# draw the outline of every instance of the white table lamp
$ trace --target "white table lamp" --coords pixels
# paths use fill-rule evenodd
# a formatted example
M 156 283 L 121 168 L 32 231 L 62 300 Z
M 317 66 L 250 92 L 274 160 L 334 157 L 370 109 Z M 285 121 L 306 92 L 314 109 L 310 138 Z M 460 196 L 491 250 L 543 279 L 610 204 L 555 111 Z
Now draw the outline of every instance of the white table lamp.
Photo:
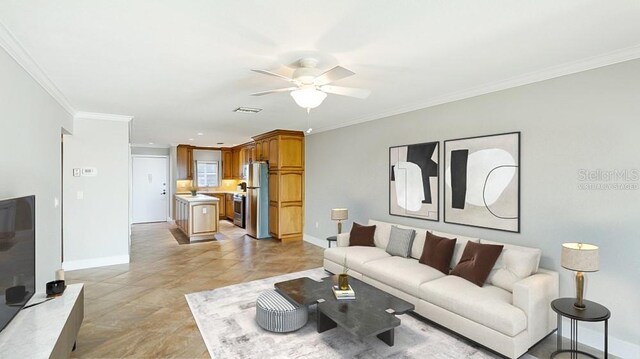
M 562 243 L 561 262 L 561 266 L 565 268 L 576 272 L 576 296 L 577 300 L 574 304 L 575 309 L 584 310 L 586 307 L 583 301 L 584 299 L 584 276 L 583 272 L 594 272 L 599 270 L 599 248 L 594 245 L 582 243 Z
M 331 210 L 331 220 L 338 221 L 338 234 L 340 234 L 342 229 L 342 221 L 348 219 L 348 209 L 344 208 L 335 208 Z

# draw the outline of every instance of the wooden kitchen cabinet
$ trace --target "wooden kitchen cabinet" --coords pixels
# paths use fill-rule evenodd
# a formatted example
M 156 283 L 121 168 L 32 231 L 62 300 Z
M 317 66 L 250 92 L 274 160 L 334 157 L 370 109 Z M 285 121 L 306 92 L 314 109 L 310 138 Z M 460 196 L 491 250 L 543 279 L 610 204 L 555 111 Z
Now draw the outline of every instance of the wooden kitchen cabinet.
M 225 194 L 225 210 L 226 218 L 231 221 L 233 221 L 234 217 L 234 201 L 233 194 L 229 193 Z
M 303 235 L 304 215 L 304 133 L 300 131 L 277 130 L 254 137 L 256 148 L 260 146 L 259 152 L 263 160 L 269 160 L 269 231 L 273 237 L 284 241 L 301 240 Z
M 254 146 L 254 160 L 257 161 L 265 161 L 269 159 L 263 156 L 263 149 L 262 142 L 264 141 L 255 141 Z
M 191 180 L 193 177 L 193 147 L 186 145 L 178 145 L 177 148 L 176 159 L 177 157 L 177 180 Z
M 269 161 L 269 142 L 268 140 L 264 140 L 263 142 L 262 140 L 262 160 L 265 161 Z
M 256 161 L 258 161 L 256 158 L 256 146 L 253 144 L 251 144 L 247 146 L 246 155 L 246 164 L 250 164 Z
M 240 164 L 240 148 L 236 147 L 235 146 L 232 150 L 232 177 L 235 179 L 240 179 L 240 170 L 239 172 Z
M 222 179 L 227 180 L 234 179 L 233 162 L 233 151 L 230 149 L 221 149 L 222 157 Z
M 245 180 L 243 172 L 244 166 L 246 163 L 246 148 L 242 146 L 239 150 L 239 157 L 238 178 Z

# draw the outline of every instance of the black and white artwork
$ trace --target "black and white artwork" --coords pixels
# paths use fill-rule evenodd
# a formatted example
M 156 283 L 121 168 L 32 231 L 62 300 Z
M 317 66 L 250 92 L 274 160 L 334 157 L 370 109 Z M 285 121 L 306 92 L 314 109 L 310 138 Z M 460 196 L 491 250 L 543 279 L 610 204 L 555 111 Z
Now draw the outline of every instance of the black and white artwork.
M 513 232 L 519 232 L 520 192 L 520 132 L 444 141 L 445 156 L 444 221 L 446 222 Z
M 393 215 L 411 217 L 435 221 L 439 221 L 439 190 L 439 142 L 424 143 L 391 147 L 389 149 L 389 170 L 390 174 L 389 213 Z

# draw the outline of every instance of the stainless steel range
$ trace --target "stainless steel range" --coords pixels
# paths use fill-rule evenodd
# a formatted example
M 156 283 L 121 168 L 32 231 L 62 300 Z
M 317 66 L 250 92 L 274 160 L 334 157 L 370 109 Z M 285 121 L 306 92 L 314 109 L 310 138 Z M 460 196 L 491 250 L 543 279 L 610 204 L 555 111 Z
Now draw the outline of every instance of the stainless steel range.
M 234 225 L 236 225 L 242 228 L 246 228 L 245 219 L 245 202 L 246 198 L 245 194 L 235 193 L 233 199 L 233 207 L 234 211 L 233 220 Z

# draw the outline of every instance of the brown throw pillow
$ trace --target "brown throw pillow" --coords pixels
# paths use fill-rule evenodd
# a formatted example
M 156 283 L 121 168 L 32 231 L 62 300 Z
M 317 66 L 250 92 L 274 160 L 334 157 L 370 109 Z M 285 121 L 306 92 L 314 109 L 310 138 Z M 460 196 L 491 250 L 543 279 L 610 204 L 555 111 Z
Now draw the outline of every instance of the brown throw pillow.
M 367 246 L 374 247 L 374 235 L 376 226 L 364 226 L 354 222 L 350 234 L 349 241 L 349 246 Z
M 451 275 L 459 276 L 481 287 L 482 287 L 489 274 L 502 251 L 504 245 L 493 245 L 476 243 L 469 241 L 465 247 L 460 261 L 451 272 Z
M 438 270 L 445 274 L 449 274 L 449 265 L 454 251 L 457 238 L 450 239 L 448 238 L 437 236 L 429 232 L 427 232 L 422 254 L 419 260 L 419 263 L 425 264 Z

